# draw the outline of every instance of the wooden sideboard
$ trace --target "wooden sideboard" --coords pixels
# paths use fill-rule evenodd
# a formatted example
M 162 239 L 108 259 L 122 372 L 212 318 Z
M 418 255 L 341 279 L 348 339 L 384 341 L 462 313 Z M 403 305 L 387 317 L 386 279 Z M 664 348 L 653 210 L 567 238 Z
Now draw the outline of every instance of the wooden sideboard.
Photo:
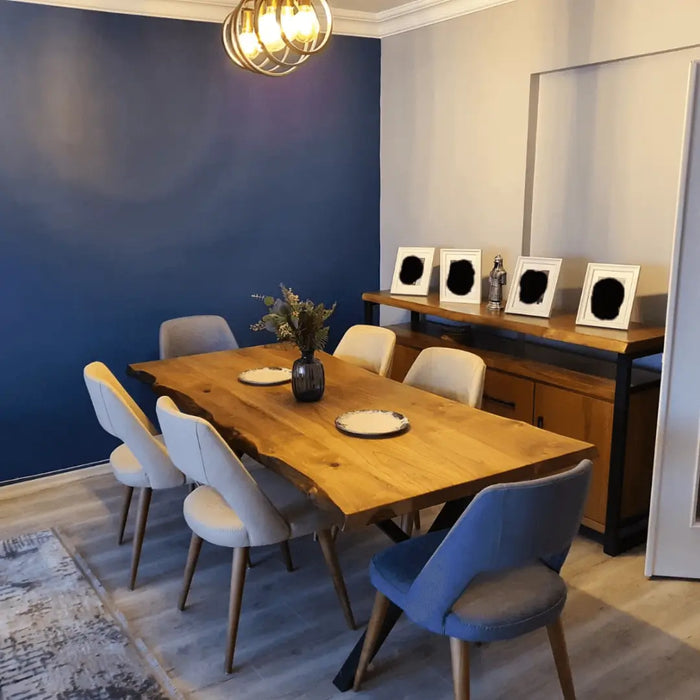
M 411 323 L 389 326 L 398 336 L 391 377 L 400 382 L 421 350 L 434 345 L 465 348 L 482 356 L 487 366 L 482 409 L 595 444 L 598 450 L 591 489 L 584 513 L 583 525 L 602 536 L 605 552 L 615 555 L 642 541 L 646 534 L 661 373 L 632 365 L 636 359 L 662 352 L 665 329 L 634 324 L 626 331 L 577 326 L 573 315 L 556 315 L 546 319 L 486 311 L 486 305 L 440 304 L 437 292 L 424 297 L 393 295 L 384 291 L 364 293 L 366 323 L 376 323 L 379 304 L 411 311 Z M 442 318 L 460 325 L 444 325 Z

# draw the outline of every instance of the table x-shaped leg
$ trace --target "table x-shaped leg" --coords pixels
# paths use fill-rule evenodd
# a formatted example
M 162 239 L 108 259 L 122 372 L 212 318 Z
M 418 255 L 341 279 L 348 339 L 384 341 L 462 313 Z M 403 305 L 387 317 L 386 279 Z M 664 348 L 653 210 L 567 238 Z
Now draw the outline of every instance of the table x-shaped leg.
M 342 692 L 352 689 L 355 674 L 364 642 L 366 631 L 358 641 L 343 664 L 333 681 L 334 685 Z M 430 528 L 429 532 L 434 532 L 452 527 L 472 499 L 471 496 L 446 503 Z M 400 617 L 403 611 L 396 604 L 390 603 L 372 657 L 373 658 Z M 399 542 L 408 539 L 407 535 L 390 520 L 376 524 L 394 541 Z

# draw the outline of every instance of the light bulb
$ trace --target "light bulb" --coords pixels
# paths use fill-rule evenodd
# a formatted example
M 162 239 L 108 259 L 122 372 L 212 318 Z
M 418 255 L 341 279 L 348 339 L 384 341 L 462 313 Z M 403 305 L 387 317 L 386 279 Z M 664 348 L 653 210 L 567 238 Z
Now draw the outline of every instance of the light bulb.
M 249 10 L 244 10 L 244 19 L 242 31 L 239 33 L 238 42 L 241 50 L 248 58 L 253 59 L 257 57 L 262 49 L 253 28 L 253 21 L 252 23 L 253 13 Z
M 298 29 L 297 26 L 295 10 L 291 0 L 286 1 L 281 10 L 281 24 L 282 30 L 288 41 L 292 41 L 296 38 Z
M 241 51 L 249 58 L 253 59 L 257 57 L 261 51 L 261 47 L 254 32 L 244 32 L 239 35 L 238 40 Z
M 284 48 L 285 46 L 281 33 L 281 28 L 277 22 L 275 5 L 272 2 L 266 9 L 264 13 L 259 16 L 258 25 L 259 38 L 268 50 L 274 52 Z
M 310 4 L 305 3 L 300 6 L 295 18 L 297 31 L 296 38 L 300 41 L 306 43 L 314 41 L 318 36 L 320 29 L 319 21 L 313 8 Z

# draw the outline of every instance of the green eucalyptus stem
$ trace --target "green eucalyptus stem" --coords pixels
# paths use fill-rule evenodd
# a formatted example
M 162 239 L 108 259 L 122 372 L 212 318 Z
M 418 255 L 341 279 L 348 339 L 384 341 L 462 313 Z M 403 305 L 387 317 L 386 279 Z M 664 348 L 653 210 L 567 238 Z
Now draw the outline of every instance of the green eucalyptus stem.
M 328 339 L 329 327 L 324 325 L 335 310 L 336 303 L 327 308 L 322 304 L 316 304 L 309 299 L 303 301 L 290 289 L 281 284 L 282 298 L 275 298 L 271 296 L 253 295 L 253 298 L 262 300 L 268 311 L 261 320 L 250 326 L 255 331 L 265 330 L 275 334 L 279 342 L 289 342 L 294 344 L 304 353 L 324 349 Z

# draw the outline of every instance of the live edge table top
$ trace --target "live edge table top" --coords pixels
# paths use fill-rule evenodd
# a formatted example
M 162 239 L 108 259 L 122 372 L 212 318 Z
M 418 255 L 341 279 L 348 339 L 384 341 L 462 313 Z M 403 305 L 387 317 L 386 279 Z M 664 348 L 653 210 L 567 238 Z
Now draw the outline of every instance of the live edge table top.
M 291 367 L 299 352 L 276 344 L 130 365 L 127 373 L 152 386 L 157 394 L 171 396 L 182 410 L 208 419 L 234 449 L 241 450 L 282 475 L 313 496 L 322 505 L 332 503 L 345 515 L 346 526 L 360 526 L 473 494 L 492 483 L 521 480 L 547 475 L 576 464 L 579 460 L 596 455 L 593 445 L 491 414 L 379 376 L 324 353 L 317 353 L 325 367 L 326 389 L 321 402 L 302 403 L 295 401 L 289 384 L 265 387 L 242 384 L 236 377 L 246 369 L 269 366 Z M 411 423 L 407 433 L 384 439 L 364 439 L 341 434 L 333 423 L 340 414 L 357 409 L 385 409 L 404 413 Z

